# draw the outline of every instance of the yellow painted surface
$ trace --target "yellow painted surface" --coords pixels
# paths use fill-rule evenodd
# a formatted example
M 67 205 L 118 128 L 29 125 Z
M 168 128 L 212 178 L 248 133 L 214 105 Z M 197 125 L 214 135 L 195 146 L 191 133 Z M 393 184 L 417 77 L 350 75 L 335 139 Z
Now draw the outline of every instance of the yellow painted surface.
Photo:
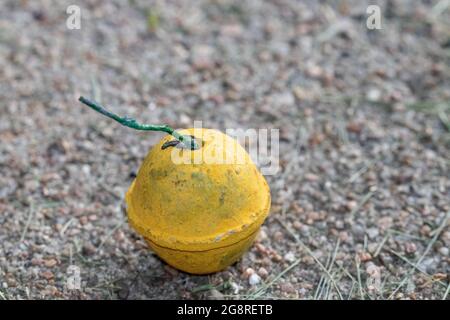
M 270 191 L 267 183 L 246 152 L 236 140 L 216 130 L 208 129 L 188 129 L 178 131 L 183 134 L 191 134 L 203 141 L 203 146 L 198 150 L 189 150 L 172 147 L 162 150 L 161 146 L 167 141 L 175 139 L 171 136 L 165 136 L 147 155 L 134 181 L 126 194 L 129 221 L 136 231 L 144 237 L 152 249 L 165 261 L 178 269 L 195 274 L 202 274 L 215 272 L 225 268 L 239 259 L 252 243 L 260 226 L 264 221 L 270 209 Z

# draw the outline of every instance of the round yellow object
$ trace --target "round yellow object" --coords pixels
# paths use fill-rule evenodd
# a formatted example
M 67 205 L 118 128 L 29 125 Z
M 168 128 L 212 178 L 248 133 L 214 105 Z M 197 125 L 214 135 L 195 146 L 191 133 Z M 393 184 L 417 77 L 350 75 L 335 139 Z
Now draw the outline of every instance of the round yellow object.
M 203 142 L 199 150 L 182 149 L 175 146 L 162 149 L 164 143 L 175 139 L 171 136 L 165 136 L 147 155 L 136 177 L 126 195 L 127 210 L 130 223 L 135 230 L 145 238 L 151 248 L 167 263 L 183 271 L 195 274 L 206 274 L 221 270 L 238 260 L 251 245 L 259 229 L 269 212 L 270 206 L 270 191 L 266 181 L 246 152 L 235 139 L 216 130 L 195 128 L 178 131 L 184 135 L 192 135 Z

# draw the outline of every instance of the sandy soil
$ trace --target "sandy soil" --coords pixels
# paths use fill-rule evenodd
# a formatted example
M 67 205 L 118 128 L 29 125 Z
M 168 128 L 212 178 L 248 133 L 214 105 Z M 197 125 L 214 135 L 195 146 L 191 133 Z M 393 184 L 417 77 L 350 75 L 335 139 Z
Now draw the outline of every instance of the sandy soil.
M 352 1 L 195 1 L 195 5 L 186 1 L 9 1 L 0 3 L 0 299 L 44 298 L 49 299 L 267 298 L 334 299 L 448 299 L 450 231 L 448 225 L 450 206 L 450 10 L 443 1 L 374 1 L 382 7 L 382 30 L 366 29 L 366 1 Z M 191 127 L 194 120 L 202 120 L 204 128 L 281 128 L 279 174 L 267 177 L 272 192 L 273 206 L 257 242 L 238 264 L 211 276 L 193 276 L 178 272 L 159 260 L 127 223 L 123 208 L 123 196 L 147 151 L 163 136 L 158 133 L 136 133 L 90 111 L 76 101 L 80 94 L 97 99 L 117 113 L 136 117 L 142 122 L 167 123 L 176 127 Z M 81 30 L 68 30 L 66 8 L 70 3 L 81 6 Z M 81 290 L 67 289 L 68 269 L 72 264 L 81 270 Z

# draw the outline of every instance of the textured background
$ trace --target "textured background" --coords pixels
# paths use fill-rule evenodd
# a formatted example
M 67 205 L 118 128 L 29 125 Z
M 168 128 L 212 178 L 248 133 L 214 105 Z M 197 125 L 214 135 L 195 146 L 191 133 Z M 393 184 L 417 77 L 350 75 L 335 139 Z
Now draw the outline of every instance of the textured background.
M 282 298 L 321 299 L 443 298 L 448 291 L 450 234 L 447 217 L 450 210 L 450 62 L 450 12 L 447 1 L 375 1 L 382 7 L 382 30 L 370 31 L 365 27 L 366 1 L 39 1 L 10 1 L 0 2 L 0 299 L 42 298 L 120 298 Z M 272 190 L 273 207 L 255 246 L 235 265 L 213 276 L 190 276 L 168 267 L 149 251 L 141 238 L 129 228 L 123 210 L 123 196 L 148 149 L 163 136 L 159 133 L 141 133 L 125 128 L 88 110 L 76 101 L 80 94 L 97 99 L 117 113 L 136 117 L 143 122 L 172 124 L 175 128 L 192 126 L 194 120 L 202 120 L 205 128 L 281 128 L 280 174 L 266 177 Z M 70 3 L 81 6 L 82 30 L 67 30 L 65 9 Z M 67 290 L 67 266 L 76 264 L 81 270 L 82 290 Z

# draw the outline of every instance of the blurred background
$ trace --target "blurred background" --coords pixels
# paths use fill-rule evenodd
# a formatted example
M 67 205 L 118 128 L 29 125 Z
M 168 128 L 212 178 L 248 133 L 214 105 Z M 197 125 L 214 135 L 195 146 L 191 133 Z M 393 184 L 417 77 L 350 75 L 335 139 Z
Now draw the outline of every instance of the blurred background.
M 165 299 L 254 298 L 297 299 L 448 299 L 450 231 L 448 227 L 450 200 L 450 0 L 427 1 L 287 1 L 212 1 L 26 1 L 4 0 L 0 7 L 0 299 Z M 123 127 L 85 108 L 77 100 L 80 95 L 95 99 L 117 113 L 134 117 L 143 122 L 169 124 L 176 128 L 192 127 L 194 119 L 203 121 L 203 127 L 224 130 L 228 128 L 280 129 L 280 172 L 267 178 L 272 192 L 272 210 L 255 244 L 240 262 L 222 272 L 208 276 L 193 276 L 181 273 L 159 260 L 127 223 L 123 208 L 124 195 L 148 150 L 163 136 L 159 133 L 141 133 Z M 382 29 L 369 30 L 366 26 L 368 5 L 379 5 Z M 66 9 L 73 4 L 81 9 L 80 29 L 68 29 Z M 68 280 L 79 274 L 80 289 L 68 287 Z

